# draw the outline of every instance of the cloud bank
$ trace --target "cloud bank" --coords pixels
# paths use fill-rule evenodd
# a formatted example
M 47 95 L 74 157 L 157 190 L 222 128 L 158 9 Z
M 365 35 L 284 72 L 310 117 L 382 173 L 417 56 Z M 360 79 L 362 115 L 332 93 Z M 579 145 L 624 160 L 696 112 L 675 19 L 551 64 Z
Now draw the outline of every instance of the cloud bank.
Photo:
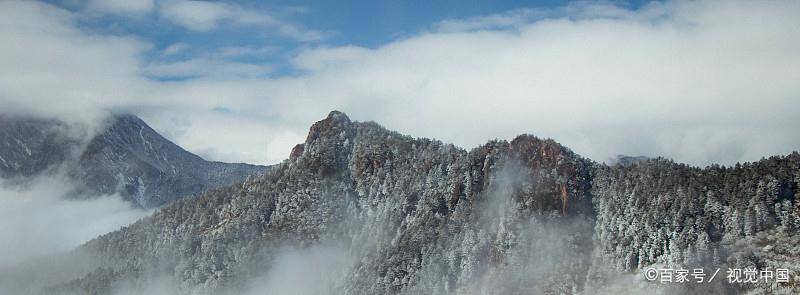
M 22 185 L 3 180 L 0 184 L 0 216 L 3 216 L 3 221 L 0 225 L 0 249 L 4 250 L 0 258 L 0 270 L 10 269 L 19 263 L 49 255 L 68 251 L 102 234 L 116 230 L 149 214 L 148 211 L 133 208 L 119 196 L 107 196 L 90 199 L 65 199 L 64 195 L 74 187 L 69 182 L 58 176 L 44 176 Z
M 138 113 L 182 146 L 216 160 L 273 163 L 286 158 L 291 147 L 303 139 L 309 125 L 332 109 L 344 110 L 355 120 L 373 120 L 407 134 L 436 138 L 469 148 L 493 138 L 509 139 L 522 132 L 553 138 L 583 155 L 602 161 L 619 154 L 663 156 L 698 165 L 756 160 L 767 155 L 787 153 L 800 148 L 800 134 L 793 128 L 800 117 L 800 3 L 794 1 L 660 1 L 635 9 L 604 4 L 573 4 L 550 10 L 522 10 L 471 19 L 441 21 L 425 30 L 373 49 L 355 46 L 328 47 L 323 45 L 307 47 L 289 59 L 293 75 L 265 76 L 265 64 L 240 64 L 217 71 L 197 68 L 204 60 L 160 67 L 146 59 L 152 48 L 148 41 L 132 36 L 97 35 L 79 28 L 75 14 L 47 4 L 5 1 L 0 7 L 0 58 L 0 107 L 85 115 L 92 109 L 126 109 Z M 227 24 L 225 20 L 197 12 L 182 24 L 200 30 Z M 165 73 L 201 72 L 186 79 L 166 80 L 147 76 L 154 68 Z

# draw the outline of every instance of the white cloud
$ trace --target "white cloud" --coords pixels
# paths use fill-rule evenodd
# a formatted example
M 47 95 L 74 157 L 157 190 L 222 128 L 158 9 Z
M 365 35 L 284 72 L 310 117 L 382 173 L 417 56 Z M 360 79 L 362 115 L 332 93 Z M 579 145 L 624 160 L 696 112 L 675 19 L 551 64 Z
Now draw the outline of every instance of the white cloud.
M 371 55 L 371 50 L 356 46 L 343 46 L 332 48 L 319 48 L 305 52 L 296 58 L 292 60 L 293 64 L 296 68 L 316 72 L 320 72 L 326 69 L 332 69 L 334 70 L 340 66 L 350 65 L 354 62 L 365 60 Z
M 548 8 L 521 8 L 501 13 L 462 19 L 449 19 L 433 24 L 432 31 L 441 33 L 464 32 L 480 30 L 507 30 L 530 24 L 539 20 L 564 18 L 576 20 L 580 19 L 601 18 L 635 18 L 641 20 L 654 17 L 653 12 L 660 13 L 665 12 L 652 9 L 635 12 L 608 2 L 573 2 L 560 7 Z
M 193 31 L 206 32 L 216 29 L 223 23 L 245 26 L 264 26 L 272 29 L 280 35 L 304 42 L 318 41 L 323 39 L 326 34 L 319 31 L 305 29 L 281 20 L 266 12 L 247 8 L 232 4 L 219 2 L 184 0 L 171 0 L 165 2 L 161 7 L 160 12 L 162 16 L 174 23 Z
M 242 116 L 240 110 L 235 110 L 231 112 L 193 109 L 190 115 L 178 109 L 170 108 L 150 111 L 142 118 L 156 127 L 159 132 L 179 143 L 193 152 L 207 159 L 229 162 L 264 163 L 272 163 L 279 162 L 288 157 L 287 146 L 291 147 L 305 140 L 305 133 L 301 130 L 297 130 L 297 126 L 278 121 L 273 121 L 263 117 Z M 219 93 L 221 103 L 216 109 L 224 109 L 226 104 L 237 105 L 235 101 L 229 98 L 228 94 Z M 268 112 L 264 110 L 254 111 L 265 116 Z M 179 90 L 180 93 L 186 90 Z
M 534 21 L 552 15 L 554 11 L 549 10 L 524 8 L 514 10 L 499 14 L 475 17 L 467 19 L 451 19 L 438 22 L 432 26 L 434 31 L 439 32 L 459 32 L 486 29 L 505 29 Z
M 7 111 L 31 111 L 48 115 L 60 115 L 70 120 L 94 120 L 98 115 L 90 110 L 125 105 L 136 100 L 146 95 L 151 84 L 140 76 L 139 69 L 142 54 L 151 46 L 135 38 L 116 36 L 104 36 L 88 34 L 76 28 L 77 15 L 53 6 L 31 1 L 0 1 L 0 79 L 0 109 Z
M 580 13 L 566 17 L 550 17 L 530 22 L 483 20 L 465 27 L 425 33 L 372 50 L 349 47 L 312 50 L 298 57 L 294 63 L 312 73 L 294 84 L 282 82 L 285 87 L 305 87 L 302 93 L 287 89 L 272 92 L 276 98 L 325 96 L 329 107 L 343 108 L 357 119 L 372 119 L 407 133 L 443 139 L 464 146 L 475 146 L 493 137 L 508 138 L 524 132 L 555 138 L 578 152 L 601 161 L 617 153 L 661 155 L 696 164 L 715 162 L 730 163 L 798 149 L 800 138 L 791 126 L 800 116 L 800 87 L 795 83 L 800 77 L 800 30 L 800 10 L 796 2 L 749 3 L 745 2 L 670 2 L 665 4 L 654 4 L 638 11 L 591 6 L 583 7 Z M 507 29 L 497 27 L 498 22 L 511 27 Z
M 226 57 L 232 58 L 239 57 L 257 57 L 269 55 L 276 53 L 279 49 L 278 47 L 270 46 L 255 47 L 241 46 L 231 46 L 222 48 L 219 52 L 221 56 Z
M 170 45 L 163 50 L 163 54 L 167 56 L 172 55 L 174 55 L 184 51 L 190 48 L 189 44 L 179 42 Z
M 247 291 L 243 293 L 249 295 L 264 294 L 292 294 L 297 295 L 330 294 L 343 279 L 343 277 L 352 266 L 355 258 L 340 246 L 316 245 L 303 249 L 288 247 L 279 249 L 269 270 L 264 276 L 253 279 L 248 282 Z
M 85 110 L 95 106 L 133 109 L 188 149 L 224 159 L 274 163 L 286 158 L 294 142 L 304 137 L 309 125 L 332 109 L 344 110 L 355 120 L 372 120 L 408 134 L 442 139 L 468 148 L 492 138 L 511 138 L 522 132 L 551 137 L 593 159 L 604 160 L 618 153 L 666 156 L 696 164 L 719 162 L 728 164 L 787 152 L 800 148 L 800 134 L 793 129 L 800 114 L 800 30 L 800 4 L 793 1 L 756 2 L 678 1 L 651 4 L 637 11 L 606 5 L 576 4 L 540 15 L 519 12 L 468 20 L 455 20 L 434 25 L 431 30 L 372 49 L 351 46 L 310 48 L 291 61 L 303 74 L 277 78 L 255 77 L 250 70 L 229 70 L 227 75 L 198 75 L 202 78 L 164 83 L 142 77 L 154 68 L 141 55 L 148 45 L 134 38 L 89 35 L 75 28 L 72 13 L 42 4 L 8 1 L 0 3 L 0 38 L 10 41 L 0 43 L 0 104 L 44 111 Z M 217 66 L 207 60 L 160 69 L 166 72 Z M 178 127 L 157 118 L 166 112 L 186 119 L 187 125 Z M 215 108 L 230 109 L 230 113 L 213 112 Z M 230 20 L 214 20 L 215 26 Z
M 154 63 L 149 65 L 145 68 L 145 72 L 151 76 L 161 78 L 182 78 L 213 77 L 234 78 L 263 76 L 271 71 L 269 66 L 244 63 L 212 58 L 193 58 L 193 59 L 171 62 Z
M 118 14 L 139 14 L 148 13 L 152 11 L 154 7 L 154 0 L 90 0 L 86 3 L 88 8 L 100 12 Z
M 141 218 L 151 212 L 133 208 L 118 196 L 106 196 L 93 199 L 64 199 L 63 195 L 74 187 L 62 177 L 48 175 L 23 186 L 12 185 L 6 181 L 0 181 L 0 213 L 3 217 L 3 221 L 0 225 L 0 249 L 4 249 L 0 257 L 0 269 L 7 269 L 24 261 L 70 250 L 102 234 L 110 232 Z
M 216 28 L 220 21 L 233 18 L 235 14 L 232 7 L 226 4 L 206 1 L 167 1 L 161 9 L 162 15 L 174 23 L 185 27 L 191 30 L 200 31 L 209 31 Z

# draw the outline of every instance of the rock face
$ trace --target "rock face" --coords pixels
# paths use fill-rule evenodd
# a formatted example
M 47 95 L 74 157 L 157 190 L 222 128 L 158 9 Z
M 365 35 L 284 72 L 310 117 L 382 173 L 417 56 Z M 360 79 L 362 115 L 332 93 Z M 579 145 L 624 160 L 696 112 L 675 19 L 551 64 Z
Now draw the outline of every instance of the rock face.
M 206 161 L 198 156 L 188 152 L 161 136 L 140 119 L 131 115 L 116 115 L 109 119 L 107 126 L 89 139 L 89 131 L 57 121 L 23 118 L 0 117 L 0 172 L 3 178 L 34 176 L 51 169 L 63 169 L 80 185 L 75 195 L 96 195 L 118 193 L 142 208 L 154 208 L 182 197 L 196 195 L 211 188 L 230 185 L 251 175 L 265 172 L 269 167 L 243 164 L 234 164 Z
M 752 289 L 772 292 L 797 290 L 797 283 L 727 284 L 724 273 L 726 267 L 789 268 L 794 275 L 800 273 L 797 231 L 800 223 L 797 207 L 800 155 L 794 154 L 730 168 L 716 167 L 698 169 L 660 159 L 642 160 L 633 165 L 604 166 L 585 159 L 553 141 L 522 135 L 509 142 L 496 140 L 469 151 L 433 140 L 416 139 L 387 130 L 374 123 L 351 122 L 343 113 L 335 112 L 311 127 L 306 141 L 292 150 L 290 159 L 264 174 L 235 185 L 208 191 L 198 198 L 179 200 L 133 225 L 90 241 L 75 252 L 90 256 L 99 265 L 73 274 L 74 279 L 50 284 L 54 290 L 69 290 L 81 293 L 105 293 L 120 287 L 145 288 L 152 277 L 169 278 L 169 293 L 278 293 L 300 290 L 310 294 L 499 294 L 654 293 L 736 293 Z M 658 265 L 665 267 L 715 267 L 724 268 L 715 284 L 663 284 L 643 282 L 639 269 Z M 285 248 L 317 258 L 306 268 L 297 255 L 287 255 Z M 299 283 L 282 289 L 280 283 L 290 284 L 299 267 Z

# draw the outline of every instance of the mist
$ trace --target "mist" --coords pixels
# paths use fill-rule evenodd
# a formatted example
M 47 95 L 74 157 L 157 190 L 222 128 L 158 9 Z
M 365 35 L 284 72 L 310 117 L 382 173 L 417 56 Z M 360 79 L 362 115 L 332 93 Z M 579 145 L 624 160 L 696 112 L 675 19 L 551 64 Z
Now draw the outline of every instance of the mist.
M 288 247 L 280 249 L 265 275 L 252 279 L 248 284 L 247 290 L 243 294 L 250 295 L 265 294 L 307 295 L 324 294 L 334 294 L 335 287 L 344 279 L 355 261 L 347 249 L 340 245 L 320 244 L 306 248 Z
M 76 186 L 61 175 L 45 175 L 26 181 L 0 180 L 0 216 L 3 216 L 3 221 L 0 225 L 0 249 L 4 249 L 0 256 L 0 269 L 10 268 L 27 260 L 68 251 L 102 234 L 110 232 L 146 216 L 152 212 L 132 207 L 129 202 L 124 201 L 120 196 L 112 195 L 89 198 L 73 197 L 65 198 Z

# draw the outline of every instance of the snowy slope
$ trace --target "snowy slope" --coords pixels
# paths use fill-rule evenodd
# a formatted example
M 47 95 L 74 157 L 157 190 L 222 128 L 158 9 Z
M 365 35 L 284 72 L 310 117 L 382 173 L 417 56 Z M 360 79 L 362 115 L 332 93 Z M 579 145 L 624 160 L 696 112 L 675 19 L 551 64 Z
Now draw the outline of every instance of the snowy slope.
M 110 118 L 99 134 L 89 137 L 86 130 L 57 121 L 31 118 L 0 117 L 0 174 L 4 178 L 33 176 L 43 173 L 52 173 L 56 170 L 64 171 L 79 184 L 80 189 L 73 194 L 82 196 L 118 193 L 143 208 L 154 208 L 182 197 L 196 195 L 210 188 L 233 184 L 234 182 L 244 180 L 247 176 L 267 171 L 269 167 L 244 164 L 235 164 L 207 161 L 183 149 L 160 135 L 139 118 L 132 115 L 117 115 Z

